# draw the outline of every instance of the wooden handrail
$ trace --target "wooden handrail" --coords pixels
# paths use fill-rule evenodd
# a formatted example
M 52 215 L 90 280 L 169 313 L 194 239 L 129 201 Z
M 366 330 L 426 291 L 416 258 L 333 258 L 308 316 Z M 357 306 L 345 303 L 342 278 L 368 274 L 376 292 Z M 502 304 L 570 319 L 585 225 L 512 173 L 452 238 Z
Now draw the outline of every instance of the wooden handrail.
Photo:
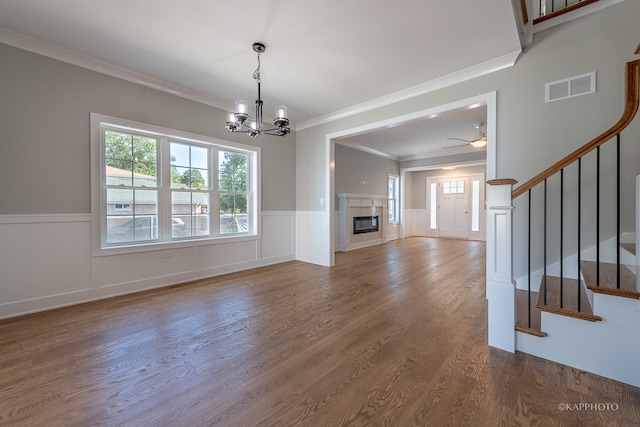
M 631 122 L 637 113 L 640 101 L 640 60 L 626 63 L 626 78 L 625 99 L 626 97 L 625 109 L 621 118 L 614 126 L 545 170 L 512 191 L 512 199 L 516 198 L 543 181 L 575 161 L 611 139 L 615 136 L 623 131 Z
M 534 25 L 573 11 L 599 1 L 600 0 L 584 0 L 573 4 L 540 17 L 534 19 L 533 23 Z
M 488 179 L 487 184 L 492 185 L 514 185 L 518 182 L 516 181 L 518 180 L 507 178 L 503 179 L 497 179 L 489 180 Z
M 529 20 L 527 6 L 527 1 L 525 0 L 521 0 L 520 2 L 522 15 L 524 24 L 527 24 Z

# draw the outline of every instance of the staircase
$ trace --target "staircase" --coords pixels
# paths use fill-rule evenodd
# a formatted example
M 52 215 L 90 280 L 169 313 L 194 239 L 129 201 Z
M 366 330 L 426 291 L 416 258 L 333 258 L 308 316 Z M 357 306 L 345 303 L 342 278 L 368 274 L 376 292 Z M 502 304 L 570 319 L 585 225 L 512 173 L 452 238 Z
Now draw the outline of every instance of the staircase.
M 625 264 L 621 264 L 618 272 L 618 264 L 602 262 L 598 265 L 596 261 L 581 261 L 580 266 L 581 280 L 574 279 L 548 275 L 542 277 L 538 290 L 530 293 L 524 289 L 516 289 L 516 331 L 544 338 L 548 334 L 542 330 L 541 323 L 542 312 L 550 313 L 567 316 L 592 322 L 602 321 L 602 317 L 595 314 L 592 306 L 594 298 L 593 294 L 596 293 L 625 298 L 640 300 L 640 294 L 636 285 L 636 273 Z M 635 243 L 621 243 L 620 248 L 627 253 L 627 259 L 632 260 L 634 268 L 637 268 Z M 620 282 L 618 287 L 618 277 L 620 277 Z
M 626 98 L 624 115 L 613 127 L 514 190 L 515 180 L 506 179 L 489 181 L 487 191 L 487 294 L 489 309 L 489 345 L 509 351 L 521 351 L 640 387 L 640 371 L 637 366 L 640 349 L 638 330 L 640 326 L 640 293 L 637 256 L 638 232 L 622 232 L 621 212 L 635 211 L 636 229 L 640 223 L 640 175 L 636 179 L 636 200 L 621 196 L 621 176 L 621 169 L 622 131 L 635 119 L 640 103 L 640 60 L 627 63 Z M 513 276 L 512 255 L 528 257 L 526 275 L 516 281 Z M 515 223 L 526 226 L 528 230 L 518 229 L 518 247 L 514 251 L 514 215 L 521 215 Z M 602 162 L 615 167 L 601 170 L 601 147 L 606 144 L 608 148 L 602 150 L 613 157 Z M 583 165 L 595 166 L 596 170 L 583 174 Z M 528 247 L 520 254 L 525 239 Z

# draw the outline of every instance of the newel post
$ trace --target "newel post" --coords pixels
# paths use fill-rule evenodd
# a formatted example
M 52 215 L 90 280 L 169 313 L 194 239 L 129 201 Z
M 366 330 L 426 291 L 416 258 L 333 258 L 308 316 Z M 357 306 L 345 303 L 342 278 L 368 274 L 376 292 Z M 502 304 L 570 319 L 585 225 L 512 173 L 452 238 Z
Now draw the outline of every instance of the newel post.
M 496 179 L 487 182 L 487 228 L 486 251 L 486 295 L 488 302 L 488 345 L 511 352 L 515 352 L 516 339 L 515 324 L 515 287 L 512 281 L 512 214 L 513 208 L 511 195 L 513 186 L 517 181 L 510 179 Z

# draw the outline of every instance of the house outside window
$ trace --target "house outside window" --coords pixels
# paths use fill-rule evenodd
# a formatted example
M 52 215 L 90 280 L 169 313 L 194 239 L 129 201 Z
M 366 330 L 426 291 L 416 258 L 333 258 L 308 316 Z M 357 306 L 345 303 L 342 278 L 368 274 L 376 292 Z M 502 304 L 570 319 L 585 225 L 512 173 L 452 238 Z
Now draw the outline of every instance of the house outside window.
M 399 184 L 400 178 L 396 175 L 388 175 L 388 218 L 390 222 L 399 222 Z
M 91 203 L 99 206 L 99 215 L 95 218 L 100 224 L 97 238 L 100 250 L 223 238 L 227 239 L 254 236 L 258 235 L 258 175 L 259 149 L 243 145 L 98 115 L 92 115 L 92 150 L 99 150 L 99 156 L 93 156 L 94 181 L 99 182 L 98 188 L 92 188 L 100 197 Z

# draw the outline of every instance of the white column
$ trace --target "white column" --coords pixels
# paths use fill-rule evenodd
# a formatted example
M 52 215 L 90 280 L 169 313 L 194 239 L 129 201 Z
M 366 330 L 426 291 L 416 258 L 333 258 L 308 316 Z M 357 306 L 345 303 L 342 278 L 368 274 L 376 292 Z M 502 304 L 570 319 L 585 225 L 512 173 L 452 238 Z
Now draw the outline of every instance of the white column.
M 487 181 L 487 219 L 486 254 L 486 294 L 488 302 L 488 345 L 511 352 L 515 352 L 515 287 L 512 281 L 512 213 L 513 209 L 511 195 L 512 187 L 517 181 L 509 179 Z

